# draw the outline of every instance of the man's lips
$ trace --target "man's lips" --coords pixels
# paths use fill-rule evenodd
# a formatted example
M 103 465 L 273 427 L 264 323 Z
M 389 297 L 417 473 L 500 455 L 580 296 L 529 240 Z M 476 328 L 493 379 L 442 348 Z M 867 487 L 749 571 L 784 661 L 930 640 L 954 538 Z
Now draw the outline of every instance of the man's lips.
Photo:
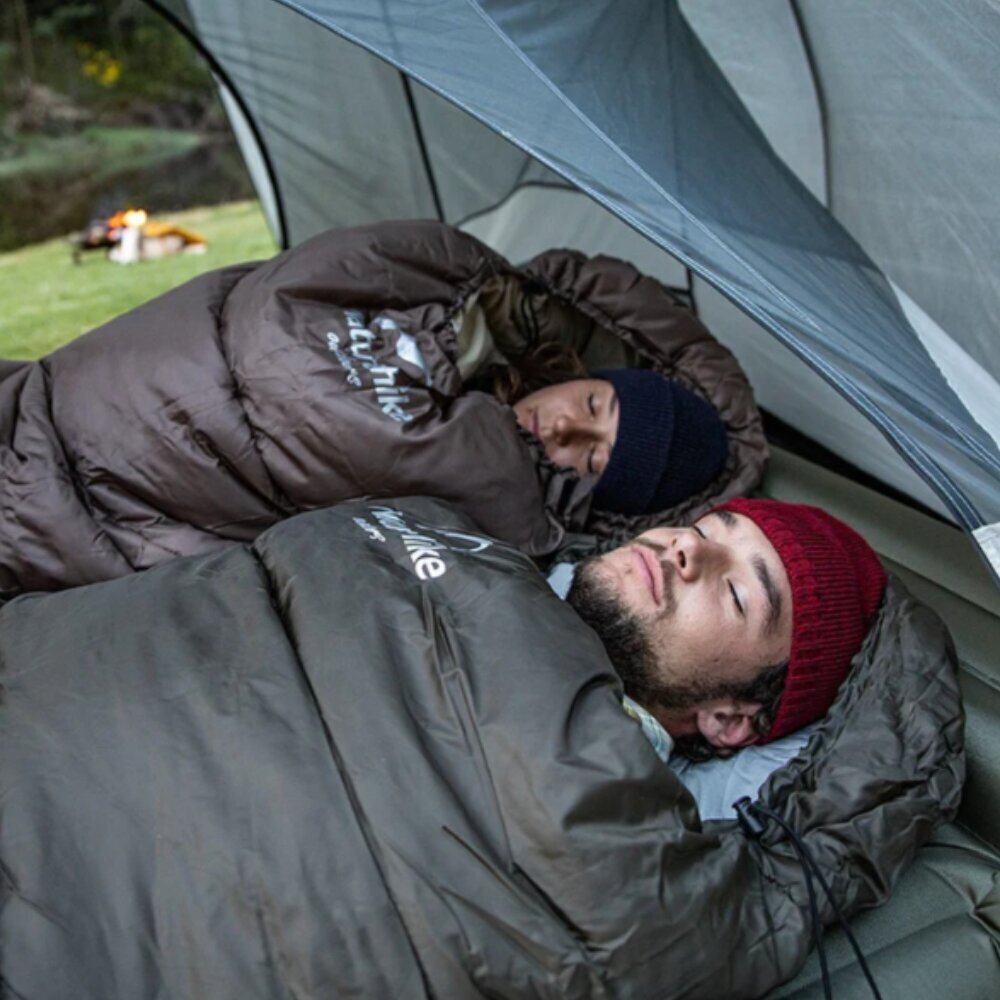
M 640 545 L 634 545 L 632 549 L 633 558 L 637 560 L 638 569 L 648 588 L 654 602 L 658 607 L 662 604 L 663 596 L 663 572 L 655 553 Z

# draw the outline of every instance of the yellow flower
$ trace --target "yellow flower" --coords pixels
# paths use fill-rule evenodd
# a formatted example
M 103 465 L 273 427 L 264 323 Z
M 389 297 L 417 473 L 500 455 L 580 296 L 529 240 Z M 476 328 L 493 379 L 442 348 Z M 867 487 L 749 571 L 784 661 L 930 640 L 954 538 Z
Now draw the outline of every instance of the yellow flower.
M 91 53 L 91 57 L 85 60 L 81 65 L 81 69 L 85 76 L 93 79 L 102 86 L 111 87 L 118 81 L 122 73 L 122 63 L 107 51 L 87 46 L 85 50 L 81 45 L 81 52 Z
M 121 65 L 119 61 L 112 59 L 105 65 L 99 81 L 103 86 L 108 87 L 113 86 L 121 76 Z

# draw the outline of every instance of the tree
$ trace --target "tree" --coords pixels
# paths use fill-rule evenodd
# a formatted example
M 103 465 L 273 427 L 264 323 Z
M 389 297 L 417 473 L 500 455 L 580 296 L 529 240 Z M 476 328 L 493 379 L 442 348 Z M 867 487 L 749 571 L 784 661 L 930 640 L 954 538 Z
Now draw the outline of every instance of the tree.
M 29 91 L 40 84 L 106 120 L 184 127 L 200 127 L 221 122 L 211 75 L 187 40 L 141 0 L 8 0 L 2 7 L 4 16 L 0 28 L 0 106 L 15 109 L 30 96 Z
M 13 32 L 20 57 L 22 76 L 32 83 L 37 77 L 35 62 L 33 39 L 25 0 L 11 0 L 10 12 L 13 23 Z

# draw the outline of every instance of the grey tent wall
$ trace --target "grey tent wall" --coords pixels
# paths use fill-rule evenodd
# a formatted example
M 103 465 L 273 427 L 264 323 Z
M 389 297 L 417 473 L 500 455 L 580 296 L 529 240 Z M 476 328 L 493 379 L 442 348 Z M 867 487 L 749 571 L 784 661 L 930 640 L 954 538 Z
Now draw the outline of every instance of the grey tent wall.
M 831 208 L 894 281 L 919 299 L 921 306 L 956 339 L 971 357 L 996 377 L 1000 376 L 1000 273 L 1000 207 L 996 179 L 1000 153 L 1000 9 L 990 0 L 879 0 L 838 0 L 838 4 L 798 0 L 805 35 L 809 40 L 826 108 Z
M 455 3 L 447 11 L 456 38 L 466 43 L 481 74 L 489 64 L 493 80 L 509 81 L 509 93 L 471 87 L 469 94 L 449 93 L 451 99 L 569 178 L 713 282 L 815 368 L 883 431 L 887 438 L 927 478 L 964 525 L 973 529 L 987 517 L 978 506 L 1000 510 L 995 481 L 1000 465 L 996 447 L 968 415 L 909 328 L 882 276 L 853 240 L 817 207 L 778 160 L 672 4 L 623 7 L 598 3 L 575 4 L 570 27 L 549 9 L 541 14 L 525 5 Z M 441 39 L 430 39 L 407 5 L 384 4 L 381 20 L 361 16 L 353 3 L 308 3 L 285 3 L 366 47 L 444 93 L 472 78 L 472 57 L 450 46 L 448 67 L 433 57 L 444 48 Z M 599 103 L 581 108 L 603 71 L 619 85 L 622 81 L 606 63 L 627 47 L 647 68 L 663 66 L 672 83 L 688 89 L 669 110 L 676 116 L 663 136 L 669 152 L 665 159 L 647 146 L 634 151 L 608 141 L 614 130 L 649 137 L 627 116 L 631 112 L 649 127 L 658 121 L 648 94 L 633 87 L 613 109 Z M 521 118 L 522 110 L 546 102 L 550 105 L 538 114 L 546 123 L 562 107 L 559 157 L 549 150 L 551 130 Z M 571 28 L 586 42 L 599 34 L 601 45 L 575 52 L 564 36 Z M 654 182 L 636 156 L 647 153 L 666 174 Z M 786 251 L 776 266 L 761 253 L 781 241 Z M 735 203 L 732 196 L 750 177 L 754 196 Z M 585 79 L 571 73 L 587 57 L 592 74 Z M 655 57 L 641 50 L 658 42 Z M 625 39 L 615 46 L 614 31 Z
M 567 179 L 708 280 L 826 378 L 882 431 L 888 441 L 924 476 L 967 529 L 1000 520 L 999 454 L 943 378 L 902 315 L 893 292 L 861 249 L 817 204 L 776 156 L 672 3 L 617 5 L 589 0 L 567 7 L 497 2 L 434 4 L 432 20 L 421 6 L 387 0 L 379 6 L 345 0 L 254 0 L 234 6 L 224 0 L 188 0 L 206 18 L 227 10 L 242 19 L 279 5 L 366 49 L 414 80 L 414 101 L 449 100 L 502 135 L 481 159 L 486 173 L 502 158 L 495 150 L 519 148 L 505 156 L 521 170 L 525 153 Z M 415 202 L 398 199 L 398 183 L 371 186 L 378 204 L 350 204 L 337 216 L 313 194 L 313 215 L 303 225 L 350 224 L 365 210 L 370 218 L 412 215 Z M 484 133 L 465 127 L 455 142 L 444 129 L 427 129 L 426 143 L 435 164 L 456 161 Z M 503 195 L 504 186 L 484 184 L 479 174 L 463 178 L 457 161 L 453 174 L 484 207 Z M 268 37 L 254 69 L 260 74 L 282 41 Z M 400 156 L 402 185 L 412 184 L 416 156 Z M 326 173 L 330 189 L 344 193 L 335 168 Z M 441 180 L 441 200 L 448 212 L 449 182 Z M 461 121 L 460 111 L 442 111 L 442 120 Z M 633 71 L 622 76 L 623 55 L 632 58 Z M 314 176 L 325 165 L 322 157 L 313 160 Z M 420 214 L 434 214 L 431 197 Z

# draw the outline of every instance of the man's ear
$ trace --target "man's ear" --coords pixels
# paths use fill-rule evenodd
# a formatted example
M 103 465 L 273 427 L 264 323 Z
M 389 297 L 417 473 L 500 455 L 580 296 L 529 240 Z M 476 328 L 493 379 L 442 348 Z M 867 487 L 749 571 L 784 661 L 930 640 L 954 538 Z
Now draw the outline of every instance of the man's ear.
M 750 745 L 758 740 L 759 736 L 753 724 L 753 720 L 760 706 L 752 703 L 743 703 L 723 702 L 704 707 L 697 712 L 698 729 L 708 742 L 716 747 L 728 749 L 737 749 Z

